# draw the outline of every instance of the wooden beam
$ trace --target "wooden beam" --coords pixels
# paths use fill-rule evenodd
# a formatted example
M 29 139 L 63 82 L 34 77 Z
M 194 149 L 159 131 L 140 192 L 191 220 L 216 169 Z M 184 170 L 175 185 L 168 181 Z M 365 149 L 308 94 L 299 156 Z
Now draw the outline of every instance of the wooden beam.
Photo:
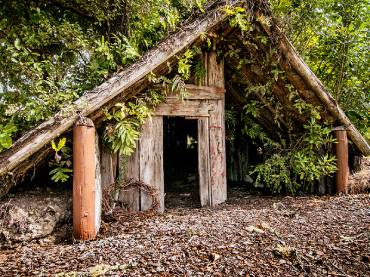
M 209 142 L 210 138 L 209 133 L 209 118 L 198 119 L 198 162 L 199 184 L 199 188 L 200 200 L 201 206 L 210 206 L 211 202 L 210 177 L 210 155 Z
M 183 101 L 175 99 L 168 99 L 167 103 L 162 103 L 157 106 L 155 111 L 155 115 L 160 116 L 188 116 L 205 117 L 209 117 L 209 111 L 213 109 L 213 106 L 208 104 L 203 101 L 191 100 L 193 101 Z
M 225 89 L 221 87 L 214 87 L 200 86 L 189 84 L 185 86 L 187 91 L 187 93 L 185 97 L 185 100 L 220 100 L 224 99 L 225 95 Z M 179 95 L 176 91 L 175 93 L 168 94 L 167 99 L 179 99 Z
M 210 140 L 209 144 L 210 152 L 210 198 L 211 200 L 209 204 L 213 206 L 225 202 L 227 198 L 226 164 L 226 153 L 225 130 L 225 99 L 220 100 L 207 100 L 209 104 L 213 104 L 215 108 L 210 112 L 209 125 L 209 136 Z M 203 83 L 208 86 L 225 87 L 224 68 L 224 61 L 217 61 L 217 54 L 214 52 L 204 53 L 204 62 L 206 70 L 206 74 Z

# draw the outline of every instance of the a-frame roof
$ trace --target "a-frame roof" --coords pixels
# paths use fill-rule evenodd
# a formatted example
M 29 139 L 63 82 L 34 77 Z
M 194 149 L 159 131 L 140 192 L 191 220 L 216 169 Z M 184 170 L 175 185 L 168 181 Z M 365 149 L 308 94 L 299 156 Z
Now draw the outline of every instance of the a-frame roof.
M 0 198 L 31 169 L 50 153 L 50 142 L 70 129 L 80 116 L 99 118 L 102 114 L 101 109 L 114 102 L 128 99 L 150 84 L 147 77 L 151 72 L 160 75 L 165 73 L 169 63 L 174 65 L 177 56 L 189 47 L 198 42 L 203 34 L 217 31 L 226 20 L 227 16 L 224 10 L 225 6 L 248 5 L 249 1 L 243 0 L 225 1 L 221 0 L 208 4 L 204 13 L 199 14 L 196 18 L 186 21 L 177 32 L 169 36 L 155 47 L 142 56 L 138 61 L 124 69 L 99 86 L 84 95 L 68 108 L 68 116 L 64 110 L 30 131 L 14 143 L 12 147 L 0 155 Z M 322 84 L 297 53 L 285 36 L 274 23 L 268 24 L 258 22 L 264 35 L 275 38 L 277 48 L 282 54 L 284 62 L 280 62 L 281 70 L 289 71 L 288 81 L 299 90 L 303 99 L 315 105 L 323 105 L 326 113 L 347 129 L 349 137 L 363 155 L 370 155 L 370 146 L 351 122 Z M 254 20 L 263 17 L 259 14 L 261 10 L 248 7 L 249 12 L 253 13 Z M 276 93 L 284 98 L 284 92 L 281 87 L 275 86 Z M 266 5 L 264 0 L 253 1 L 255 7 Z M 246 70 L 244 77 L 248 78 L 248 74 Z M 252 78 L 259 78 L 257 74 Z

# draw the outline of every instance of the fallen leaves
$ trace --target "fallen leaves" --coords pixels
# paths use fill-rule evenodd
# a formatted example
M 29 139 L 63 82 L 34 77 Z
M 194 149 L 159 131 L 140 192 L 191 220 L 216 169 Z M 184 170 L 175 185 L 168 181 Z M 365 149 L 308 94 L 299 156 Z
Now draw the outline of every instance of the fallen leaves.
M 228 203 L 213 209 L 174 209 L 167 211 L 164 215 L 148 214 L 127 214 L 116 211 L 105 225 L 105 230 L 96 241 L 72 244 L 58 244 L 40 247 L 38 244 L 21 246 L 17 249 L 3 251 L 0 255 L 0 272 L 2 276 L 31 275 L 53 275 L 58 273 L 65 274 L 59 276 L 117 276 L 299 276 L 364 276 L 370 271 L 369 258 L 370 195 L 366 195 L 323 198 L 312 197 L 300 198 L 280 198 L 247 196 L 231 190 L 231 196 Z M 294 216 L 286 216 L 290 212 L 294 212 Z

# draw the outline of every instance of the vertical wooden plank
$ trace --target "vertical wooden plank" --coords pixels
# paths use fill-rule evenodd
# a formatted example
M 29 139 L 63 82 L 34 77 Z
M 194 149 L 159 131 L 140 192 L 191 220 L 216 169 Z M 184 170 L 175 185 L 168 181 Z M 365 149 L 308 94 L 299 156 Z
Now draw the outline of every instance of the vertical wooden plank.
M 209 118 L 199 118 L 198 121 L 198 161 L 199 183 L 199 189 L 201 206 L 210 205 L 210 197 L 211 199 L 210 190 L 210 166 L 209 161 L 210 163 L 209 156 Z
M 217 103 L 214 102 L 215 110 L 211 111 L 209 120 L 210 122 L 209 131 L 210 143 L 209 141 L 210 149 L 210 173 L 211 177 L 210 181 L 211 191 L 212 189 L 211 198 L 212 198 L 211 203 L 212 206 L 222 203 L 227 200 L 226 170 L 226 154 L 225 147 L 224 126 L 223 113 L 222 111 L 224 107 L 223 102 L 218 100 L 213 100 Z
M 95 134 L 95 229 L 96 233 L 98 233 L 101 225 L 102 203 L 102 185 L 101 164 L 101 156 L 99 144 L 99 138 L 97 132 Z
M 208 58 L 208 54 L 207 52 L 203 52 L 200 57 L 201 60 L 204 68 L 203 68 L 205 73 L 203 77 L 198 80 L 196 80 L 196 84 L 200 86 L 206 86 L 208 85 L 207 72 L 208 71 L 207 68 L 208 64 L 207 62 Z
M 217 61 L 217 56 L 216 52 L 209 52 L 207 56 L 207 64 L 206 69 L 207 67 L 206 77 L 207 75 L 207 81 L 206 85 L 216 87 L 225 88 L 224 69 L 224 62 L 223 60 Z
M 101 161 L 100 166 L 101 176 L 102 186 L 103 188 L 112 184 L 115 182 L 117 167 L 117 163 L 118 155 L 111 152 L 109 148 L 102 144 L 100 148 L 101 150 Z
M 211 205 L 216 205 L 226 201 L 227 197 L 226 166 L 226 154 L 225 131 L 225 121 L 224 117 L 225 103 L 225 99 L 221 100 L 209 100 L 208 102 L 214 105 L 214 110 L 210 112 L 209 124 L 210 146 L 210 173 L 211 177 L 210 184 L 212 192 L 211 195 Z M 216 52 L 208 53 L 207 64 L 207 86 L 225 87 L 224 72 L 224 66 L 223 61 L 218 62 Z
M 131 179 L 140 180 L 140 168 L 139 155 L 140 143 L 138 142 L 135 152 L 129 157 L 121 156 L 119 158 L 119 170 L 122 171 L 122 175 L 121 175 L 123 179 Z M 129 187 L 119 192 L 119 196 L 118 198 L 120 202 L 125 203 L 128 211 L 140 211 L 140 189 L 133 187 Z
M 158 209 L 159 213 L 164 211 L 164 183 L 163 160 L 163 116 L 153 116 L 145 122 L 140 140 L 140 178 L 143 182 L 151 185 L 157 188 L 159 192 L 159 200 L 160 204 Z M 141 210 L 147 210 L 151 208 L 152 202 L 152 198 L 143 191 L 141 191 Z

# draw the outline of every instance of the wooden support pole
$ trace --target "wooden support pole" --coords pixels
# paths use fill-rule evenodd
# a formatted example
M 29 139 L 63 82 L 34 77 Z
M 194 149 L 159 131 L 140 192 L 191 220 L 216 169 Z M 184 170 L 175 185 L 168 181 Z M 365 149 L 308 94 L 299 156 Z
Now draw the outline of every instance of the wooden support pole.
M 214 109 L 210 112 L 209 125 L 210 171 L 210 205 L 214 206 L 224 202 L 227 200 L 226 162 L 225 122 L 225 100 L 224 98 L 220 100 L 208 100 L 208 103 L 214 105 Z M 204 64 L 206 69 L 206 74 L 203 81 L 205 85 L 214 87 L 225 88 L 224 67 L 224 61 L 222 60 L 218 61 L 216 52 L 203 53 Z
M 348 143 L 347 132 L 345 128 L 341 127 L 336 127 L 338 128 L 334 128 L 334 131 L 337 142 L 336 147 L 337 167 L 338 167 L 336 175 L 336 193 L 347 193 L 348 191 L 349 174 L 348 151 Z
M 100 225 L 101 195 L 100 185 L 101 185 L 98 154 L 98 144 L 97 144 L 95 128 L 93 122 L 87 118 L 82 118 L 73 126 L 73 167 L 74 171 L 73 178 L 73 234 L 76 239 L 87 240 L 96 238 Z

